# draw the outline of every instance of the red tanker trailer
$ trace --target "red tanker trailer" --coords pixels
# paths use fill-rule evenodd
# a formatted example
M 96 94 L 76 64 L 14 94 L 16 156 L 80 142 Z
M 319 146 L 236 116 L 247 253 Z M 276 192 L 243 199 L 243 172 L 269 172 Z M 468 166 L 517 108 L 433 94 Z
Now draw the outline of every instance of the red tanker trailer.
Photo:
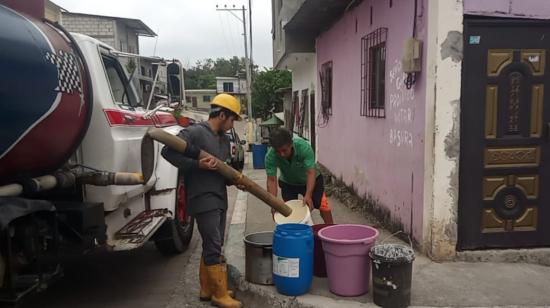
M 0 32 L 3 40 L 0 50 L 0 101 L 3 109 L 0 113 L 0 180 L 4 182 L 20 177 L 41 175 L 44 171 L 54 171 L 66 162 L 81 142 L 90 122 L 92 111 L 91 87 L 87 69 L 77 45 L 70 41 L 68 37 L 51 25 L 43 22 L 32 22 L 30 18 L 5 7 L 0 12 Z

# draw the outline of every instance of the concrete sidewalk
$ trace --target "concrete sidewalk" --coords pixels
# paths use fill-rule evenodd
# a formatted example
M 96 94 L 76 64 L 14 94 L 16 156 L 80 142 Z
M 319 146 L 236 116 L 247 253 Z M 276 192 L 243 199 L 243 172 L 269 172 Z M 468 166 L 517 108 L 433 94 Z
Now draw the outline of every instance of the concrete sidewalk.
M 447 306 L 458 307 L 483 307 L 508 306 L 550 307 L 550 267 L 540 265 L 519 263 L 474 263 L 458 262 L 436 263 L 418 253 L 413 268 L 412 305 L 435 307 Z M 230 267 L 230 279 L 239 292 L 245 303 L 259 303 L 263 306 L 280 307 L 376 307 L 372 302 L 371 292 L 361 297 L 347 298 L 336 296 L 329 291 L 327 279 L 315 277 L 309 294 L 297 297 L 289 297 L 278 294 L 274 286 L 262 286 L 249 283 L 244 280 L 245 258 L 243 239 L 246 234 L 263 231 L 273 231 L 275 226 L 270 213 L 270 208 L 255 197 L 245 192 L 239 192 L 235 206 L 234 215 L 229 227 L 226 254 Z M 376 226 L 379 224 L 374 220 L 352 211 L 333 198 L 329 198 L 336 223 L 354 223 Z M 244 173 L 264 188 L 266 179 L 264 170 L 246 169 Z M 387 238 L 386 242 L 401 242 L 397 239 L 387 237 L 391 236 L 385 229 L 380 229 L 379 242 Z M 314 223 L 323 223 L 317 211 L 313 215 Z M 260 305 L 252 304 L 248 307 L 255 307 Z

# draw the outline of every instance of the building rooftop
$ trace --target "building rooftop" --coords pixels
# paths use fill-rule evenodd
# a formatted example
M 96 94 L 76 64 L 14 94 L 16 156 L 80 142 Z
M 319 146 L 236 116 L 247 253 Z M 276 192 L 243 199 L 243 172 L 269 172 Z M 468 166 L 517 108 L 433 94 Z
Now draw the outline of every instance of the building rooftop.
M 127 18 L 102 15 L 87 14 L 83 13 L 78 13 L 63 11 L 63 15 L 79 16 L 88 17 L 96 17 L 120 21 L 120 22 L 125 24 L 129 28 L 135 31 L 139 36 L 154 37 L 158 35 L 142 21 L 138 19 Z
M 47 3 L 52 5 L 57 8 L 62 12 L 67 12 L 69 11 L 65 9 L 52 1 L 47 1 Z
M 206 93 L 216 93 L 216 89 L 186 89 L 185 92 L 188 93 Z
M 229 80 L 238 79 L 242 79 L 242 78 L 235 76 L 233 77 L 216 77 L 216 80 Z

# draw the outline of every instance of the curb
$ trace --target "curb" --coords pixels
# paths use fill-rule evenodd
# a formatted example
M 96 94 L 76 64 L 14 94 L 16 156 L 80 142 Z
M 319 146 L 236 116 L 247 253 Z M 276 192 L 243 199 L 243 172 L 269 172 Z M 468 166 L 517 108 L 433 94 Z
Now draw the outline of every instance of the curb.
M 550 266 L 550 248 L 533 248 L 531 249 L 517 249 L 495 250 L 464 251 L 457 252 L 455 260 L 457 261 L 472 262 L 487 262 L 510 263 L 518 263 L 533 264 L 545 266 Z

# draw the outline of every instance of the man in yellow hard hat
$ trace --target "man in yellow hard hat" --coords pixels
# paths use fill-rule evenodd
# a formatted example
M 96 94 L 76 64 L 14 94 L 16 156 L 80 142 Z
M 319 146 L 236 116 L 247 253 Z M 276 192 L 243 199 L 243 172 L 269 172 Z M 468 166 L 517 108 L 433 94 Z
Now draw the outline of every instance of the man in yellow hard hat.
M 230 142 L 225 132 L 233 128 L 234 120 L 240 121 L 241 105 L 235 97 L 228 94 L 219 94 L 211 101 L 211 108 L 208 121 L 199 123 L 182 130 L 178 136 L 186 141 L 196 149 L 195 153 L 188 153 L 184 155 L 166 146 L 162 150 L 162 156 L 184 173 L 187 190 L 187 214 L 193 216 L 196 220 L 202 240 L 202 255 L 200 267 L 200 299 L 204 301 L 210 300 L 215 306 L 227 308 L 241 307 L 241 303 L 233 298 L 233 293 L 227 289 L 227 271 L 225 261 L 221 253 L 223 244 L 228 204 L 226 179 L 216 171 L 217 165 L 215 157 L 222 161 L 230 160 Z M 204 150 L 213 156 L 198 160 L 198 150 Z

